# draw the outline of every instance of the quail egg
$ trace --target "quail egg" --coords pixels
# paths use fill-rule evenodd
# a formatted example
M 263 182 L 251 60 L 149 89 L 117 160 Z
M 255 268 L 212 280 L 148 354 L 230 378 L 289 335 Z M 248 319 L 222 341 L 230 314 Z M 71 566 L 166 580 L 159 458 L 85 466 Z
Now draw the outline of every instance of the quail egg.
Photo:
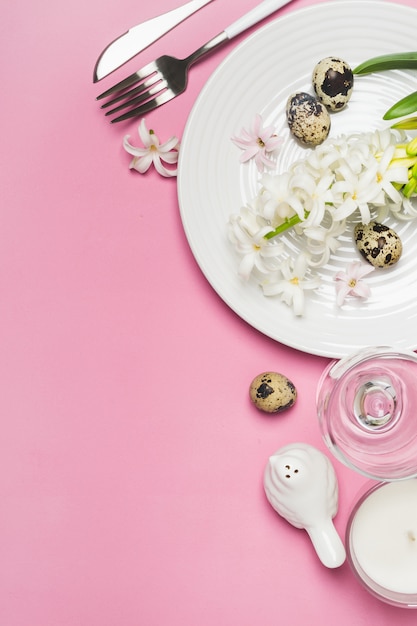
M 285 375 L 275 372 L 265 372 L 255 377 L 251 383 L 249 391 L 250 399 L 257 408 L 266 413 L 279 413 L 291 407 L 295 402 L 297 396 L 297 392 L 293 383 Z
M 317 145 L 321 144 L 328 136 L 330 129 L 330 116 L 325 106 L 315 97 L 305 92 L 297 92 L 288 98 L 286 109 L 287 120 L 291 133 L 304 144 Z
M 353 89 L 354 78 L 353 73 L 349 65 L 342 59 L 335 57 L 326 57 L 317 63 L 313 71 L 312 80 L 314 89 L 319 99 L 326 107 L 332 111 L 338 111 L 345 107 L 351 96 Z
M 368 224 L 357 224 L 354 230 L 354 236 L 357 249 L 366 261 L 376 268 L 384 268 L 392 266 L 400 259 L 402 252 L 402 243 L 400 237 L 393 229 L 371 220 Z

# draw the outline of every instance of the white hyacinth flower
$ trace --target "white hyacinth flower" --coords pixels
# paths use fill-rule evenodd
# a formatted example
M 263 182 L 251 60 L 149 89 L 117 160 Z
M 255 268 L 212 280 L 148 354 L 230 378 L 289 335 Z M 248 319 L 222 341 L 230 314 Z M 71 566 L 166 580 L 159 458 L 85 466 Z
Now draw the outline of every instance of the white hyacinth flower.
M 300 253 L 296 259 L 287 258 L 282 264 L 279 271 L 274 281 L 272 277 L 268 282 L 262 283 L 263 292 L 267 296 L 271 296 L 280 295 L 282 301 L 288 305 L 293 307 L 294 315 L 299 316 L 304 314 L 305 297 L 304 290 L 314 290 L 318 288 L 320 284 L 318 277 L 314 277 L 308 278 L 305 276 L 308 268 L 308 256 L 304 253 Z
M 281 295 L 281 300 L 293 308 L 296 315 L 303 315 L 306 292 L 317 288 L 320 283 L 319 274 L 307 273 L 310 268 L 316 270 L 328 264 L 341 244 L 341 237 L 346 230 L 349 218 L 367 224 L 373 219 L 381 219 L 391 213 L 397 220 L 409 220 L 417 217 L 417 205 L 410 199 L 417 182 L 417 145 L 397 142 L 404 139 L 404 135 L 390 129 L 344 136 L 325 142 L 312 150 L 282 173 L 263 175 L 259 181 L 259 190 L 249 207 L 242 208 L 240 216 L 233 216 L 230 221 L 231 239 L 241 256 L 238 273 L 246 278 L 257 273 L 256 277 L 266 296 Z M 351 275 L 338 275 L 338 292 L 341 299 L 344 292 L 364 297 L 368 290 L 362 279 L 365 269 L 352 266 Z M 291 237 L 284 239 L 284 246 L 275 245 L 280 241 L 280 235 L 291 228 Z
M 143 117 L 137 130 L 144 147 L 135 147 L 129 141 L 130 136 L 126 135 L 123 140 L 123 148 L 134 157 L 129 165 L 130 169 L 134 169 L 142 174 L 148 171 L 151 165 L 153 164 L 158 173 L 165 177 L 172 177 L 177 175 L 177 168 L 167 168 L 164 164 L 174 165 L 178 162 L 179 148 L 179 140 L 174 136 L 164 143 L 161 144 L 159 138 L 152 129 L 148 131 L 144 117 Z
M 269 232 L 270 228 L 263 220 L 257 220 L 256 216 L 247 207 L 242 210 L 241 215 L 231 215 L 229 222 L 229 239 L 233 244 L 235 249 L 241 257 L 238 270 L 239 276 L 247 281 L 255 268 L 264 275 L 276 268 L 276 265 L 271 265 L 270 261 L 276 259 L 282 252 L 283 247 L 281 243 L 265 239 L 265 235 Z

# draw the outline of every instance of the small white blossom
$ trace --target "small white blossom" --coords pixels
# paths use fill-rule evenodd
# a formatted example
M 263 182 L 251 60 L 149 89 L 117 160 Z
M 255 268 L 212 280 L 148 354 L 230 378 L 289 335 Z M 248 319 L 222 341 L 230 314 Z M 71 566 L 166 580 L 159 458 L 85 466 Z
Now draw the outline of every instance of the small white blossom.
M 172 177 L 177 175 L 177 168 L 167 168 L 163 163 L 174 165 L 178 162 L 179 140 L 174 136 L 164 143 L 160 143 L 159 139 L 152 129 L 148 131 L 144 117 L 142 118 L 138 130 L 139 136 L 143 144 L 142 148 L 133 146 L 129 141 L 130 136 L 126 135 L 123 140 L 123 146 L 127 152 L 134 157 L 129 165 L 130 169 L 134 169 L 140 173 L 144 173 L 148 171 L 149 167 L 153 164 L 158 173 L 165 177 Z
M 310 267 L 321 267 L 328 262 L 332 253 L 335 253 L 342 243 L 337 238 L 345 231 L 346 225 L 346 221 L 333 222 L 331 226 L 327 228 L 320 226 L 307 227 L 303 229 L 303 233 L 306 238 L 308 251 L 311 253 Z
M 332 189 L 335 199 L 338 204 L 333 213 L 334 220 L 342 220 L 353 214 L 357 210 L 359 210 L 362 223 L 367 224 L 371 221 L 370 205 L 375 203 L 379 204 L 383 204 L 383 196 L 381 199 L 381 190 L 377 180 L 377 162 L 373 160 L 360 175 L 356 174 L 351 171 L 348 165 L 343 166 L 344 179 L 335 182 Z
M 283 248 L 281 244 L 276 241 L 269 241 L 264 237 L 270 230 L 270 226 L 266 225 L 264 221 L 257 219 L 247 206 L 242 210 L 240 215 L 231 215 L 229 222 L 229 239 L 234 245 L 235 249 L 242 258 L 239 264 L 238 273 L 244 280 L 248 280 L 251 274 L 255 268 L 265 275 L 276 268 L 276 264 L 269 264 L 268 260 L 274 260 L 281 253 Z
M 282 174 L 273 176 L 265 173 L 261 180 L 261 188 L 259 197 L 263 205 L 263 216 L 274 226 L 280 224 L 285 219 L 291 217 L 295 214 L 304 220 L 305 212 L 303 200 L 292 186 L 292 174 L 288 172 Z
M 263 172 L 265 166 L 269 168 L 273 167 L 274 163 L 268 155 L 275 153 L 282 140 L 276 135 L 273 126 L 264 127 L 262 118 L 258 113 L 254 118 L 252 123 L 251 130 L 242 129 L 240 137 L 234 136 L 231 138 L 234 144 L 244 151 L 240 158 L 241 163 L 254 159 L 259 172 Z
M 280 295 L 283 302 L 292 307 L 295 315 L 300 317 L 304 312 L 305 298 L 304 291 L 317 289 L 320 284 L 318 277 L 307 278 L 305 275 L 308 268 L 308 258 L 306 254 L 300 253 L 296 259 L 287 258 L 282 264 L 275 280 L 271 280 L 262 284 L 263 291 L 266 296 L 271 296 Z
M 293 177 L 292 184 L 294 189 L 301 193 L 304 198 L 303 207 L 304 212 L 308 212 L 308 217 L 304 219 L 306 227 L 312 227 L 319 226 L 323 220 L 327 205 L 333 201 L 333 194 L 331 188 L 333 183 L 334 177 L 331 173 L 324 174 L 318 178 L 314 177 L 311 173 L 306 172 Z

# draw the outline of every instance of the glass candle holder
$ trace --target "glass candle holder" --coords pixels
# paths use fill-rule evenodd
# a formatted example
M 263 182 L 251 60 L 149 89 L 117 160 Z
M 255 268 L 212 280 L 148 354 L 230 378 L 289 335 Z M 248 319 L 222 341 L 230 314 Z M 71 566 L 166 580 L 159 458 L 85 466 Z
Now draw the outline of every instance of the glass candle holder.
M 340 360 L 331 362 L 322 374 L 317 391 L 317 410 L 321 432 L 326 445 L 335 457 L 349 467 L 367 477 L 378 480 L 391 481 L 417 477 L 417 355 L 411 351 L 397 351 L 389 347 L 382 346 L 368 348 Z
M 379 346 L 367 348 L 338 361 L 331 362 L 322 374 L 317 390 L 317 408 L 320 427 L 324 441 L 333 455 L 351 469 L 374 480 L 361 494 L 350 515 L 346 531 L 346 549 L 347 559 L 354 573 L 365 589 L 385 603 L 404 608 L 417 608 L 417 355 L 411 351 L 398 351 L 389 347 Z
M 355 575 L 367 591 L 384 602 L 402 608 L 417 608 L 417 479 L 406 479 L 406 480 L 374 484 L 362 494 L 351 513 L 346 530 L 346 547 L 347 559 Z

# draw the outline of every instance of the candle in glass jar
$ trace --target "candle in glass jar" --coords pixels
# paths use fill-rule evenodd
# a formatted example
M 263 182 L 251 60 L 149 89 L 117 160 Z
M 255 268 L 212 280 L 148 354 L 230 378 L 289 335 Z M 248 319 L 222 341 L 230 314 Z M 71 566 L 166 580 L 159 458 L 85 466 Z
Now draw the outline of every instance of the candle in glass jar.
M 359 505 L 352 520 L 349 537 L 350 550 L 359 567 L 371 581 L 392 592 L 403 594 L 417 594 L 417 478 L 402 481 L 386 483 L 371 492 Z

